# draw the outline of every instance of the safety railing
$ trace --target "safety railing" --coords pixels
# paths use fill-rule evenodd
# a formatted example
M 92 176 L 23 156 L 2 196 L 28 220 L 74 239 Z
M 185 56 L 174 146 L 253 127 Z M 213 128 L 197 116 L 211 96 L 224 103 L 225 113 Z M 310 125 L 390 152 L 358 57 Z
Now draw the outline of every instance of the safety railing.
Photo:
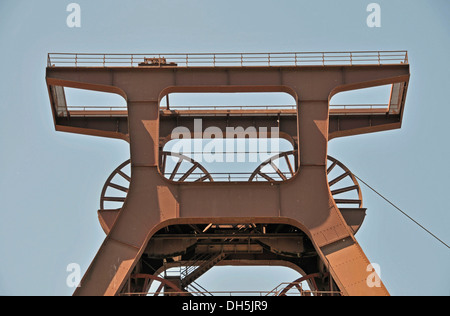
M 241 110 L 293 110 L 297 109 L 296 105 L 233 105 L 229 106 L 221 105 L 195 105 L 183 106 L 173 105 L 171 106 L 164 106 L 160 109 L 165 110 L 190 111 L 211 111 L 232 110 L 230 111 L 236 110 L 240 111 Z
M 231 113 L 245 112 L 260 113 L 261 115 L 274 113 L 287 114 L 296 114 L 296 105 L 264 105 L 220 106 L 204 106 L 206 105 L 192 106 L 161 106 L 161 111 L 176 111 L 178 116 L 179 114 L 188 115 L 190 114 L 195 115 L 212 113 L 219 114 L 222 112 Z M 67 106 L 67 113 L 72 117 L 125 117 L 129 114 L 126 106 Z M 366 114 L 366 113 L 379 114 L 387 113 L 389 110 L 389 104 L 348 104 L 344 105 L 338 104 L 330 104 L 330 110 L 331 114 L 353 114 L 357 113 Z
M 165 54 L 109 54 L 87 53 L 52 53 L 48 54 L 47 63 L 49 67 L 154 67 L 269 67 L 292 66 L 319 66 L 346 65 L 350 66 L 361 65 L 408 64 L 408 55 L 407 51 L 356 51 L 354 52 L 303 52 L 281 53 L 227 53 Z
M 123 293 L 119 296 L 205 296 L 205 294 L 209 296 L 223 297 L 226 296 L 235 297 L 239 297 L 246 296 L 244 297 L 258 296 L 262 297 L 264 296 L 268 296 L 269 292 L 265 291 L 211 291 L 213 292 L 207 291 L 191 291 L 181 292 L 171 291 L 166 293 L 162 292 L 152 292 L 130 293 Z M 277 296 L 275 295 L 269 295 L 272 296 Z
M 212 172 L 207 174 L 212 177 L 215 182 L 248 182 L 253 174 L 252 172 Z M 256 152 L 236 153 L 232 152 L 228 153 L 224 152 L 219 153 L 214 153 L 214 156 L 221 155 L 225 156 L 226 155 L 230 156 L 231 154 L 236 161 L 238 159 L 234 156 L 241 154 L 250 155 L 254 155 L 255 157 L 261 153 Z M 205 173 L 194 173 L 196 172 L 190 174 L 190 178 L 187 179 L 183 182 L 194 182 L 198 179 L 200 179 L 207 175 Z M 283 181 L 279 174 L 275 172 L 266 172 L 263 174 L 275 181 Z M 260 175 L 255 175 L 254 179 L 251 180 L 254 182 L 266 182 L 268 179 Z M 175 173 L 174 181 L 175 181 L 185 175 L 185 173 Z M 173 173 L 164 173 L 164 175 L 168 180 Z
M 303 283 L 290 283 L 284 282 L 275 287 L 273 290 L 268 292 L 265 296 L 342 296 L 342 292 L 334 290 L 325 291 L 310 290 L 309 288 L 305 289 Z
M 113 117 L 128 117 L 128 110 L 126 106 L 68 106 L 67 109 L 68 115 L 71 117 L 108 117 L 112 118 Z
M 162 292 L 152 292 L 130 293 L 122 293 L 121 296 L 187 296 L 185 295 L 194 296 L 204 296 L 206 295 L 211 296 L 222 297 L 226 296 L 249 297 L 253 296 L 256 297 L 266 297 L 289 296 L 305 297 L 312 296 L 342 296 L 342 292 L 338 291 L 314 291 L 306 289 L 300 288 L 295 288 L 284 293 L 284 289 L 280 288 L 270 291 L 195 291 L 181 292 L 171 291 L 166 293 Z M 288 285 L 287 283 L 283 285 Z

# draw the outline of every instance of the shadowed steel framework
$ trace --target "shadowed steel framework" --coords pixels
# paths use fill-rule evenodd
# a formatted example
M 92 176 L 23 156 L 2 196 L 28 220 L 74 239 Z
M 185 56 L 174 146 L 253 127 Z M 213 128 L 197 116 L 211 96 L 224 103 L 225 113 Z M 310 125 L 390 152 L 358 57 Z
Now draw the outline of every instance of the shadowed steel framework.
M 106 182 L 100 198 L 99 221 L 107 236 L 74 295 L 148 295 L 152 284 L 160 284 L 153 294 L 174 295 L 211 294 L 194 281 L 216 265 L 275 265 L 289 267 L 299 272 L 303 277 L 267 294 L 286 295 L 293 289 L 304 295 L 389 295 L 382 282 L 376 286 L 370 286 L 367 280 L 374 272 L 368 268 L 370 263 L 354 236 L 366 217 L 359 184 L 347 166 L 327 153 L 328 141 L 334 138 L 397 129 L 401 126 L 410 73 L 407 51 L 390 51 L 386 52 L 336 52 L 237 54 L 49 54 L 46 78 L 55 127 L 59 131 L 126 140 L 130 146 L 130 159 L 114 170 Z M 279 153 L 248 174 L 245 181 L 220 181 L 199 162 L 183 154 L 164 150 L 175 128 L 182 126 L 194 131 L 195 120 L 201 119 L 203 129 L 214 127 L 226 133 L 227 128 L 278 128 L 279 137 L 291 142 L 293 150 Z M 167 95 L 175 93 L 257 93 L 282 92 L 294 97 L 296 106 L 188 107 L 171 108 Z M 352 105 L 330 106 L 330 100 L 336 93 L 386 85 L 392 86 L 388 105 Z M 126 107 L 109 107 L 71 106 L 66 102 L 65 87 L 118 94 L 126 100 Z M 106 208 L 108 202 L 118 202 L 117 208 Z M 307 281 L 311 290 L 305 291 L 300 284 Z M 285 170 L 278 167 L 277 160 L 285 164 Z M 249 137 L 245 132 L 232 137 Z M 171 167 L 167 162 L 169 157 L 175 162 Z M 112 189 L 124 194 L 110 194 Z M 202 136 L 192 132 L 193 139 Z M 170 274 L 176 267 L 180 273 Z M 341 185 L 346 179 L 351 184 Z M 166 96 L 167 104 L 161 103 Z

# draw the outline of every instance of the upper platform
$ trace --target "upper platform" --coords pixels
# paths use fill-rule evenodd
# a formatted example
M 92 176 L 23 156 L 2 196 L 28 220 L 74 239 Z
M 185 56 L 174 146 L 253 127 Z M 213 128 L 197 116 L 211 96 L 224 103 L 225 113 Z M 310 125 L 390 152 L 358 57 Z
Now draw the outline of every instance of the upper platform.
M 127 107 L 72 106 L 66 102 L 64 87 L 116 93 L 122 95 L 128 102 L 160 102 L 163 96 L 174 92 L 285 92 L 294 96 L 299 106 L 304 102 L 329 102 L 332 95 L 340 92 L 384 85 L 391 85 L 390 97 L 386 104 L 355 104 L 329 105 L 329 138 L 367 133 L 399 128 L 401 124 L 410 74 L 407 51 L 359 51 L 352 52 L 247 53 L 185 54 L 107 54 L 53 53 L 48 55 L 47 73 L 46 77 L 56 130 L 99 136 L 127 139 L 128 131 L 127 119 L 128 115 Z M 220 121 L 226 116 L 228 124 L 234 125 L 233 118 L 239 118 L 234 124 L 244 124 L 242 118 L 248 117 L 258 126 L 265 124 L 282 126 L 288 134 L 296 133 L 298 106 L 244 107 L 206 107 L 196 108 L 183 106 L 174 108 L 165 103 L 160 109 L 162 137 L 181 121 L 188 121 L 192 118 L 204 118 L 213 126 L 221 126 Z M 323 86 L 330 86 L 330 95 L 319 95 L 319 86 L 323 81 Z M 136 94 L 139 89 L 149 89 L 140 98 Z M 142 83 L 150 78 L 146 85 Z M 163 131 L 166 124 L 167 132 Z

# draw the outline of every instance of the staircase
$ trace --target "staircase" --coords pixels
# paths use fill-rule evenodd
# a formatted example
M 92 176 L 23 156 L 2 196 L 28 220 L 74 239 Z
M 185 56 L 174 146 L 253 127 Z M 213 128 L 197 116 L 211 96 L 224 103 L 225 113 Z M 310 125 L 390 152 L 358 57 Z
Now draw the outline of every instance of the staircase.
M 226 258 L 227 254 L 223 253 L 215 254 L 202 253 L 197 256 L 189 262 L 189 266 L 187 266 L 181 274 L 181 284 L 183 288 L 187 287 L 197 279 L 208 271 L 218 263 Z

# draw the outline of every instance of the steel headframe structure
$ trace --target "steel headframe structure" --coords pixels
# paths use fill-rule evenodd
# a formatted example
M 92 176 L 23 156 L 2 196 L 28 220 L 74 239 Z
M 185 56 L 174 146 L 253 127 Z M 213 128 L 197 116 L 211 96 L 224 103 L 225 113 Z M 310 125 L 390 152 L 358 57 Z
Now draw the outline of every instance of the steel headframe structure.
M 312 293 L 327 295 L 339 294 L 352 296 L 389 294 L 384 285 L 372 287 L 366 282 L 371 270 L 366 269 L 370 263 L 354 236 L 361 225 L 365 216 L 360 188 L 352 173 L 337 160 L 327 155 L 328 141 L 334 138 L 397 129 L 401 126 L 410 71 L 407 52 L 300 53 L 258 54 L 160 54 L 139 55 L 89 54 L 49 54 L 46 78 L 55 127 L 59 131 L 126 140 L 130 146 L 130 160 L 117 168 L 107 180 L 102 194 L 99 220 L 107 236 L 74 295 L 102 295 L 147 294 L 154 280 L 161 284 L 155 293 L 190 295 L 199 287 L 194 281 L 215 265 L 272 265 L 287 266 L 300 272 L 304 277 L 289 284 L 277 294 L 285 295 L 291 288 L 299 288 L 299 281 L 309 282 Z M 192 128 L 195 119 L 202 119 L 203 128 L 215 127 L 225 131 L 227 127 L 279 127 L 280 135 L 292 143 L 294 150 L 273 157 L 286 161 L 289 171 L 282 171 L 269 161 L 264 163 L 245 181 L 219 182 L 201 164 L 189 157 L 163 150 L 174 128 L 181 126 Z M 170 93 L 211 93 L 284 92 L 296 99 L 295 108 L 171 109 L 169 103 L 161 107 L 161 100 Z M 364 106 L 330 107 L 330 97 L 340 92 L 372 87 L 392 84 L 389 104 L 384 107 Z M 118 94 L 126 100 L 127 108 L 72 108 L 66 103 L 64 87 Z M 180 273 L 174 277 L 160 277 L 162 273 L 173 267 L 180 267 Z M 166 160 L 171 155 L 178 163 L 171 169 L 167 169 Z M 105 202 L 119 202 L 121 207 L 106 209 Z M 343 178 L 349 178 L 353 184 L 337 188 Z M 124 196 L 107 195 L 109 188 L 122 192 Z M 339 198 L 342 193 L 355 192 L 356 198 Z M 340 168 L 340 174 L 328 180 L 331 171 Z M 121 177 L 129 185 L 118 185 L 114 177 Z M 190 168 L 179 175 L 183 163 L 190 164 Z M 273 168 L 273 174 L 266 171 L 268 166 Z M 125 166 L 130 166 L 131 174 L 125 171 Z

